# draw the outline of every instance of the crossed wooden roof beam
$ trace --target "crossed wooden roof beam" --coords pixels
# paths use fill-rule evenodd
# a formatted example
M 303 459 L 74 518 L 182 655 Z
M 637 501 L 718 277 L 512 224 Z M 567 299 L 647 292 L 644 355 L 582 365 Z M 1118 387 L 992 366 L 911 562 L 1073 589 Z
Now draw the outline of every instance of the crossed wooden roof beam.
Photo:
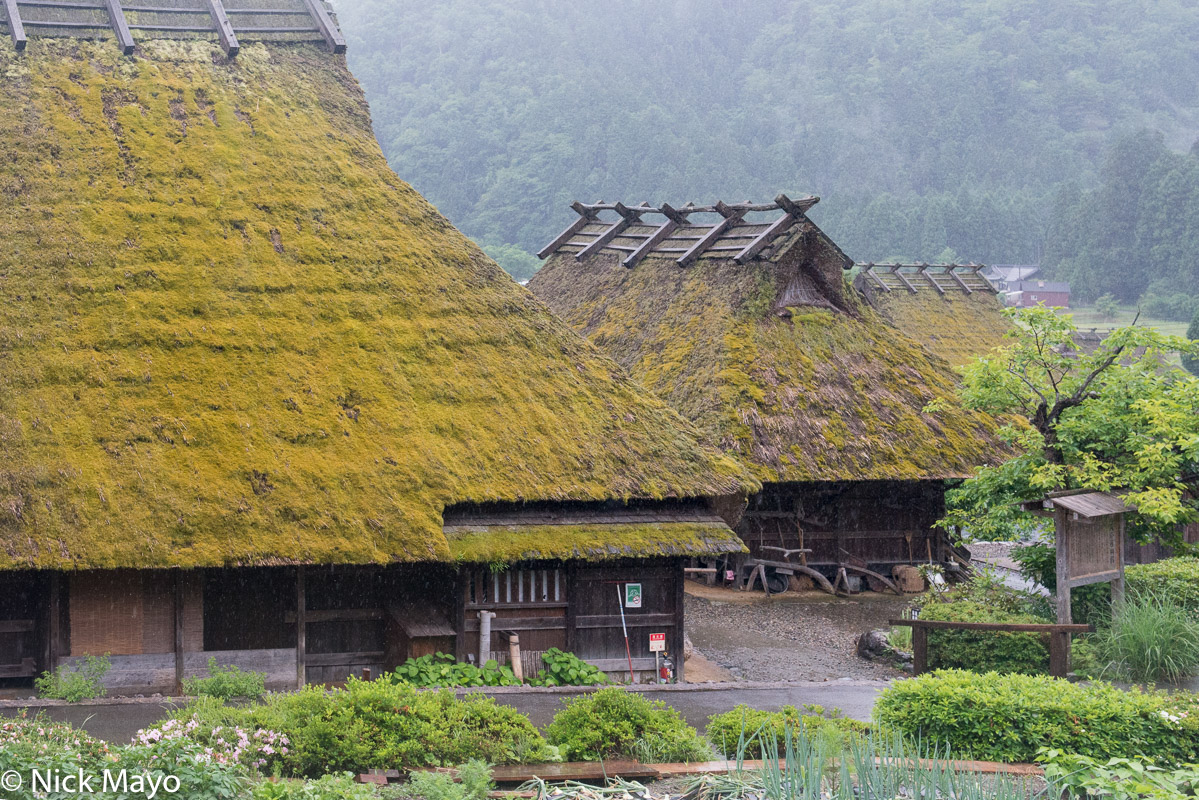
M 80 0 L 3 0 L 10 36 L 17 51 L 23 51 L 27 44 L 26 27 L 89 31 L 111 27 L 123 54 L 132 55 L 136 45 L 131 29 L 176 33 L 215 33 L 228 57 L 235 58 L 240 48 L 236 30 L 229 18 L 229 14 L 264 15 L 285 15 L 307 14 L 313 22 L 309 27 L 259 27 L 242 29 L 244 33 L 265 34 L 320 32 L 331 52 L 338 54 L 346 52 L 346 41 L 321 0 L 304 0 L 304 10 L 273 8 L 245 9 L 226 9 L 222 0 L 205 0 L 204 8 L 131 5 L 123 6 L 121 0 L 102 0 L 102 4 Z M 107 11 L 109 25 L 88 21 L 22 19 L 21 6 L 29 8 L 93 11 Z M 202 25 L 129 24 L 125 16 L 126 11 L 139 13 L 208 16 L 210 24 Z
M 878 288 L 888 293 L 897 288 L 904 288 L 913 294 L 918 293 L 918 287 L 927 286 L 943 296 L 947 293 L 947 289 L 956 289 L 968 295 L 978 290 L 998 294 L 998 289 L 981 272 L 986 266 L 974 263 L 962 264 L 936 264 L 918 263 L 910 264 L 869 262 L 857 264 L 865 276 Z M 894 284 L 888 282 L 888 278 L 894 279 Z M 966 277 L 972 282 L 967 283 Z
M 745 263 L 754 258 L 797 223 L 805 219 L 806 212 L 819 201 L 819 197 L 809 196 L 795 201 L 781 193 L 772 204 L 755 204 L 750 202 L 699 206 L 690 203 L 678 209 L 666 204 L 654 208 L 647 203 L 630 207 L 620 203 L 573 203 L 571 207 L 580 216 L 537 255 L 544 260 L 565 246 L 579 247 L 573 255 L 577 261 L 606 249 L 627 253 L 621 264 L 630 269 L 652 253 L 676 255 L 676 264 L 687 268 L 707 252 L 736 253 L 732 257 L 738 263 Z M 783 211 L 782 215 L 768 224 L 748 222 L 744 219 L 750 212 Z M 712 224 L 695 224 L 688 217 L 697 213 L 720 214 L 722 219 Z M 605 211 L 615 212 L 618 218 L 609 222 L 598 216 Z M 635 245 L 617 245 L 614 240 L 623 238 L 640 242 Z M 661 215 L 662 222 L 642 221 L 646 215 Z M 629 231 L 634 227 L 653 227 L 652 231 Z M 745 228 L 754 228 L 749 232 L 738 232 Z

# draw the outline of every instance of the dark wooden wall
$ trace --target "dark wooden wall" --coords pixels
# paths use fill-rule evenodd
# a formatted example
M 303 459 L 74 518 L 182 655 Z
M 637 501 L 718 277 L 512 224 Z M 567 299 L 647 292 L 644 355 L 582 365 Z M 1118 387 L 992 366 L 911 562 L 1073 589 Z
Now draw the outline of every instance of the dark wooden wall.
M 682 652 L 683 624 L 682 563 L 676 559 L 617 561 L 600 565 L 578 562 L 563 564 L 545 562 L 516 564 L 497 574 L 483 567 L 464 569 L 461 588 L 458 656 L 461 661 L 477 654 L 479 643 L 479 611 L 492 611 L 497 615 L 491 622 L 493 634 L 490 655 L 502 664 L 507 662 L 506 646 L 498 632 L 513 631 L 520 637 L 522 652 L 537 654 L 554 647 L 573 653 L 615 675 L 626 675 L 629 661 L 619 615 L 624 583 L 639 583 L 642 587 L 642 609 L 624 609 L 635 672 L 643 673 L 654 668 L 653 654 L 649 650 L 649 633 L 666 633 L 668 650 L 673 656 Z
M 930 553 L 937 562 L 943 558 L 943 536 L 932 527 L 944 512 L 944 484 L 940 481 L 862 481 L 767 484 L 759 494 L 752 496 L 737 531 L 755 557 L 777 560 L 778 554 L 762 550 L 763 546 L 812 549 L 807 564 L 814 566 L 832 566 L 844 561 L 846 553 L 872 567 L 885 567 L 888 574 L 890 565 L 927 562 Z

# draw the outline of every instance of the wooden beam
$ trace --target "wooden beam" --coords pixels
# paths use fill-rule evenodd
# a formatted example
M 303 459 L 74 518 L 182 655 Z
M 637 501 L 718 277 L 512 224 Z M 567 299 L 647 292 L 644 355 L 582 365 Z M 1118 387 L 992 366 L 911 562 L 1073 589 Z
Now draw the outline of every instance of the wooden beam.
M 917 266 L 919 274 L 924 277 L 929 284 L 941 295 L 945 294 L 944 288 L 940 286 L 932 275 L 927 272 L 928 266 L 927 264 L 921 264 Z
M 240 48 L 236 35 L 225 11 L 222 0 L 207 0 L 207 6 L 216 27 L 220 43 L 229 58 L 237 57 Z
M 652 251 L 673 234 L 678 228 L 686 223 L 686 215 L 677 211 L 667 204 L 663 204 L 660 210 L 666 217 L 665 222 L 638 247 L 633 253 L 623 260 L 622 265 L 628 268 L 634 267 Z
M 986 276 L 981 273 L 981 270 L 985 268 L 985 265 L 977 264 L 969 264 L 968 267 L 974 272 L 975 276 L 982 280 L 987 286 L 992 293 L 998 294 L 999 290 L 997 286 L 990 281 Z
M 126 21 L 120 0 L 105 0 L 105 5 L 109 13 L 111 26 L 115 34 L 123 55 L 129 56 L 133 54 L 135 47 L 135 42 Z
M 597 221 L 597 213 L 577 201 L 570 206 L 580 216 L 573 223 L 549 244 L 536 254 L 539 259 L 544 259 L 550 256 L 569 241 L 586 226 Z
M 735 256 L 734 260 L 739 264 L 744 264 L 757 255 L 778 236 L 790 229 L 798 220 L 792 213 L 787 212 L 768 227 Z
M 893 290 L 873 271 L 874 263 L 868 263 L 863 268 L 863 274 L 868 275 L 880 288 L 889 293 Z
M 27 39 L 17 3 L 16 0 L 4 0 L 6 9 L 8 25 L 15 50 L 19 52 L 24 50 L 27 43 Z
M 35 620 L 0 620 L 0 634 L 6 634 L 25 633 L 35 631 Z
M 722 203 L 718 203 L 715 210 L 724 216 L 723 220 L 713 227 L 710 231 L 683 254 L 676 262 L 680 267 L 687 267 L 691 265 L 725 233 L 745 216 L 747 210 L 733 208 Z
M 777 207 L 796 217 L 801 217 L 805 215 L 807 211 L 819 202 L 820 198 L 817 196 L 809 196 L 796 201 L 791 200 L 786 194 L 779 194 L 774 201 Z
M 315 21 L 331 52 L 335 54 L 343 54 L 346 50 L 346 43 L 344 37 L 333 21 L 322 0 L 305 0 L 309 13 Z
M 900 269 L 900 265 L 891 265 L 889 268 L 890 273 L 899 279 L 907 288 L 912 294 L 916 294 L 918 289 L 901 273 L 898 270 Z
M 297 567 L 296 597 L 296 683 L 298 689 L 302 689 L 306 682 L 306 571 L 303 565 Z
M 621 217 L 589 244 L 576 253 L 574 259 L 580 260 L 598 252 L 629 227 L 639 221 L 641 214 L 650 209 L 646 207 L 630 209 L 617 202 L 614 209 Z
M 946 267 L 946 272 L 959 286 L 967 295 L 973 294 L 973 290 L 956 274 L 957 265 L 950 265 Z

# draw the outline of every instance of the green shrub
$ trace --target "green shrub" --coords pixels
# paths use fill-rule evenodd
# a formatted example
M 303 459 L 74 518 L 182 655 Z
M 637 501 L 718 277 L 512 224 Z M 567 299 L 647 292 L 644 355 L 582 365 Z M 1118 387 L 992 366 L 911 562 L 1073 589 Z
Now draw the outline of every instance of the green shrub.
M 564 652 L 556 648 L 552 648 L 543 654 L 542 659 L 547 668 L 527 680 L 530 685 L 541 686 L 584 686 L 605 684 L 609 682 L 608 676 L 598 668 L 571 653 Z
M 408 660 L 394 671 L 382 677 L 395 682 L 421 687 L 474 687 L 519 685 L 510 666 L 500 666 L 495 660 L 488 660 L 481 668 L 469 663 L 459 662 L 450 654 L 436 653 Z
M 330 772 L 381 768 L 410 769 L 414 767 L 459 764 L 475 758 L 498 764 L 541 762 L 554 759 L 556 754 L 524 714 L 481 695 L 470 695 L 460 700 L 448 691 L 418 692 L 410 685 L 385 681 L 363 681 L 351 678 L 344 689 L 326 691 L 312 686 L 296 692 L 266 695 L 261 704 L 239 707 L 225 705 L 204 697 L 173 713 L 171 718 L 187 722 L 195 721 L 199 727 L 235 726 L 250 730 L 272 730 L 288 737 L 288 752 L 282 757 L 280 767 L 284 774 L 318 776 Z
M 1047 747 L 1095 758 L 1147 756 L 1167 765 L 1199 761 L 1199 699 L 1195 694 L 1123 691 L 1106 684 L 1083 685 L 1045 676 L 983 674 L 961 671 L 942 671 L 895 683 L 883 692 L 875 706 L 876 721 L 913 739 L 948 748 L 957 757 L 1008 762 L 1034 761 L 1040 748 Z
M 1112 677 L 1139 682 L 1174 681 L 1196 674 L 1199 669 L 1199 617 L 1168 596 L 1141 591 L 1130 595 L 1114 616 L 1109 627 L 1100 630 L 1091 638 L 1100 660 Z
M 930 669 L 968 669 L 980 672 L 1039 674 L 1047 672 L 1049 665 L 1049 654 L 1047 645 L 1039 634 L 978 631 L 929 629 L 928 634 L 928 663 Z M 1047 622 L 1042 618 L 1028 614 L 1006 612 L 969 600 L 927 603 L 920 612 L 921 620 L 991 623 L 1034 624 Z
M 740 755 L 746 758 L 762 758 L 764 739 L 772 740 L 777 753 L 785 749 L 787 727 L 791 727 L 793 734 L 810 738 L 825 739 L 839 747 L 871 730 L 868 724 L 841 716 L 837 710 L 827 715 L 821 706 L 805 706 L 802 711 L 793 706 L 786 706 L 777 712 L 761 711 L 742 704 L 727 712 L 710 716 L 706 732 L 707 737 L 714 747 L 727 758 L 734 758 Z
M 327 775 L 315 780 L 307 781 L 297 781 L 281 780 L 276 782 L 264 781 L 256 784 L 249 795 L 254 800 L 374 800 L 375 794 L 372 788 L 368 785 L 356 783 L 350 773 Z
M 404 791 L 406 795 L 424 800 L 487 800 L 488 794 L 492 787 L 490 768 L 484 761 L 472 760 L 460 766 L 457 771 L 457 779 L 449 773 L 413 772 Z
M 1199 614 L 1199 557 L 1176 557 L 1147 564 L 1129 565 L 1125 572 L 1127 595 L 1145 594 L 1160 595 L 1168 597 L 1193 614 Z
M 565 707 L 557 713 L 546 731 L 549 742 L 558 746 L 566 760 L 595 760 L 617 758 L 633 758 L 651 755 L 658 761 L 686 761 L 705 760 L 711 758 L 711 749 L 693 728 L 688 725 L 677 712 L 659 701 L 651 702 L 639 694 L 616 687 L 611 687 L 564 702 Z
M 47 699 L 59 699 L 71 702 L 101 697 L 107 694 L 102 681 L 112 667 L 107 654 L 99 657 L 88 655 L 83 657 L 83 662 L 74 666 L 61 665 L 53 673 L 45 672 L 35 680 L 35 691 L 39 697 Z
M 235 664 L 224 668 L 217 664 L 215 657 L 210 657 L 208 664 L 209 678 L 191 677 L 184 679 L 182 688 L 185 695 L 214 697 L 224 699 L 239 697 L 255 698 L 261 696 L 265 689 L 266 674 L 261 672 L 242 672 Z

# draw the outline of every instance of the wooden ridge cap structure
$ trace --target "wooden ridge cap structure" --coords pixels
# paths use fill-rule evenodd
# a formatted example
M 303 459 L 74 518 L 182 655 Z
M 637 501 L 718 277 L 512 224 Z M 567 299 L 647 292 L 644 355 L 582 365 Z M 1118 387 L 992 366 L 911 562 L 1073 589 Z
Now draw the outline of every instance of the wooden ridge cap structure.
M 0 28 L 7 32 L 16 51 L 25 51 L 31 34 L 36 38 L 114 39 L 123 55 L 134 55 L 139 39 L 217 40 L 228 58 L 235 58 L 241 50 L 241 41 L 323 42 L 331 53 L 342 54 L 346 49 L 346 41 L 324 0 L 157 0 L 137 0 L 125 5 L 121 0 L 4 0 L 0 7 Z
M 672 258 L 679 267 L 690 267 L 703 257 L 729 257 L 741 265 L 757 257 L 770 257 L 778 249 L 779 239 L 803 222 L 836 247 L 805 215 L 820 199 L 814 195 L 794 200 L 780 193 L 772 203 L 730 203 L 721 202 L 700 206 L 690 203 L 676 208 L 666 203 L 656 207 L 644 203 L 631 207 L 619 202 L 573 203 L 571 208 L 580 216 L 536 255 L 544 260 L 562 251 L 573 254 L 577 261 L 603 251 L 619 253 L 623 267 L 632 268 L 651 255 Z M 774 220 L 746 220 L 747 215 L 782 211 Z M 693 215 L 719 215 L 719 219 L 704 221 L 692 220 Z M 601 219 L 601 211 L 616 214 L 614 219 Z M 644 218 L 656 216 L 663 218 L 652 223 Z
M 868 262 L 856 264 L 861 274 L 875 288 L 886 293 L 905 290 L 913 294 L 930 290 L 942 295 L 955 290 L 967 295 L 982 292 L 998 294 L 999 290 L 983 273 L 987 265 L 972 263 L 965 264 L 891 263 L 880 263 Z

